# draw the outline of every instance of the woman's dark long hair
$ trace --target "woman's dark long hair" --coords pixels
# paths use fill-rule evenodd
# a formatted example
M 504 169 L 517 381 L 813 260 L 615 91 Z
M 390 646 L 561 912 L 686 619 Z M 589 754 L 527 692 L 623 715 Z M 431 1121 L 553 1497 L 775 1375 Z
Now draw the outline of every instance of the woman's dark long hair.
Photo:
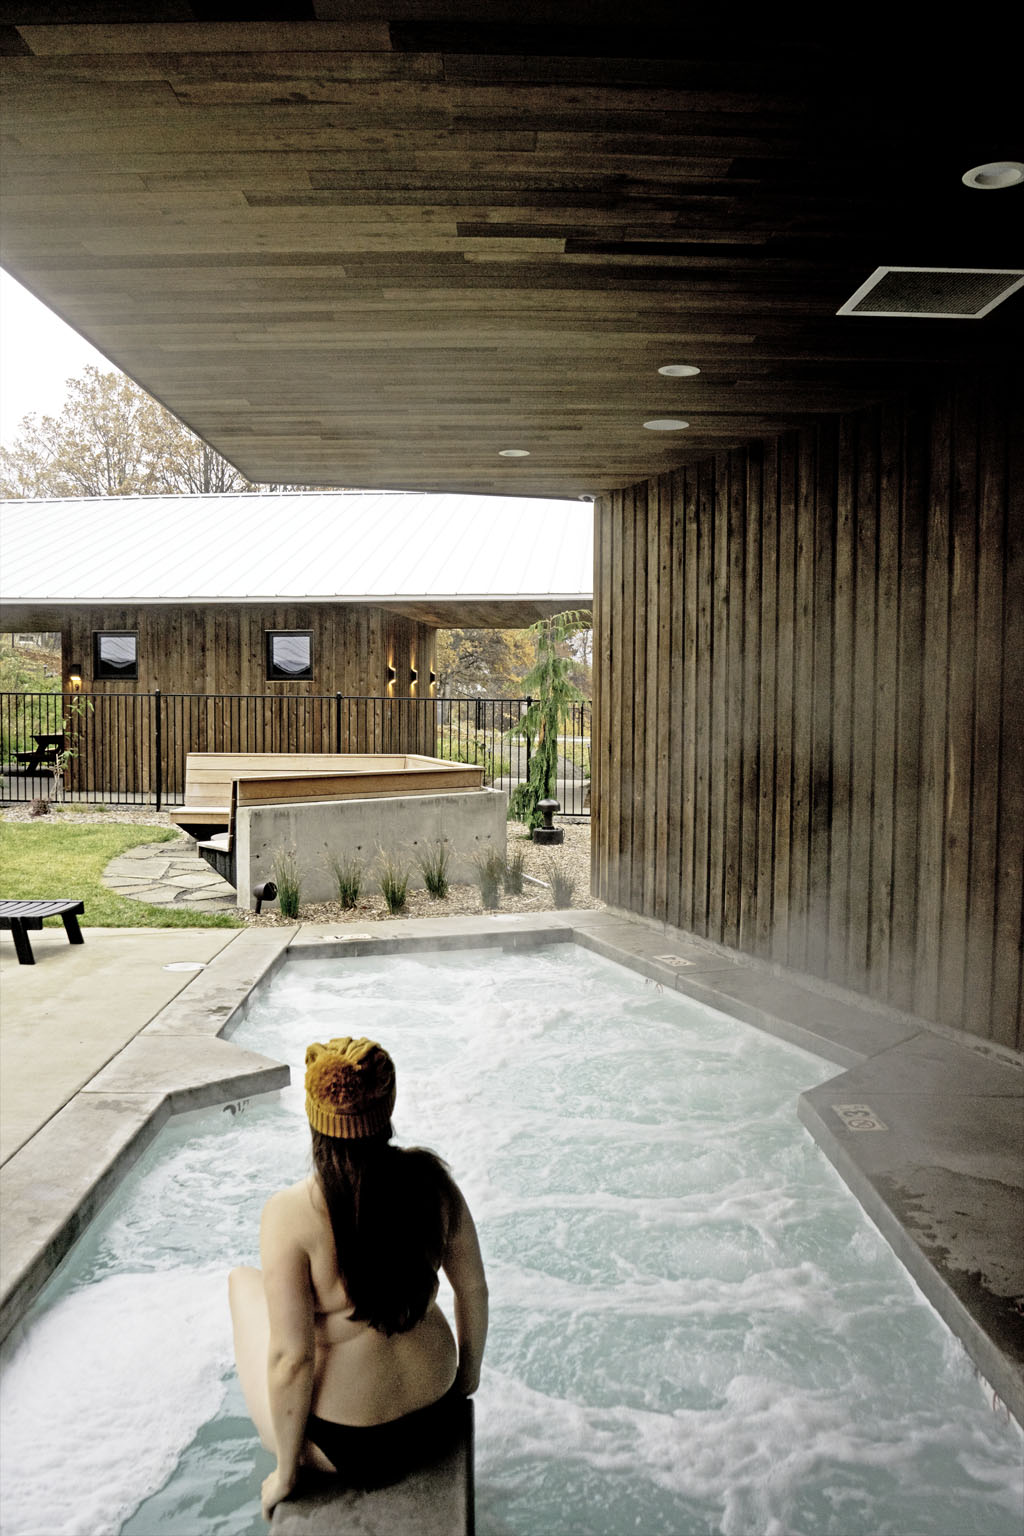
M 338 1271 L 353 1309 L 352 1319 L 366 1322 L 385 1335 L 407 1332 L 423 1319 L 437 1290 L 437 1273 L 459 1210 L 456 1190 L 445 1163 L 432 1152 L 418 1148 L 403 1149 L 390 1145 L 391 1128 L 378 1136 L 348 1139 L 312 1132 L 314 1169 L 325 1198 L 335 1241 Z

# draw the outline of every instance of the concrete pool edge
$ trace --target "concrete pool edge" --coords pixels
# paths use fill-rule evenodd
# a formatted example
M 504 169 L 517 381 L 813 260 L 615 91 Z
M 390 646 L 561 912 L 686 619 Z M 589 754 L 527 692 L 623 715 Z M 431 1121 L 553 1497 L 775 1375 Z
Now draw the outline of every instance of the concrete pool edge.
M 922 1022 L 889 1017 L 844 998 L 828 997 L 689 936 L 606 911 L 573 910 L 538 914 L 374 922 L 363 933 L 328 925 L 246 930 L 153 1019 L 0 1173 L 6 1217 L 14 1212 L 15 1259 L 5 1249 L 0 1304 L 0 1339 L 16 1325 L 79 1233 L 171 1113 L 269 1091 L 288 1082 L 288 1067 L 240 1050 L 219 1036 L 244 1015 L 252 993 L 287 960 L 480 948 L 524 949 L 572 941 L 669 988 L 848 1069 L 801 1097 L 796 1109 L 803 1123 L 1012 1415 L 1024 1426 L 1024 1323 L 1012 1300 L 1024 1287 L 1020 1257 L 1012 1252 L 1017 1200 L 1024 1196 L 1024 1180 L 1014 1145 L 1015 1114 L 1024 1095 L 1024 1076 L 1015 1063 L 931 1032 Z M 77 1171 L 61 1197 L 40 1202 L 41 1189 L 53 1196 L 47 1173 L 70 1157 Z M 989 1202 L 986 1221 L 958 1229 L 954 1219 L 984 1186 Z M 837 1110 L 875 1110 L 880 1129 L 854 1128 L 837 1118 Z M 984 1120 L 971 1111 L 983 1097 L 995 1123 L 987 1140 Z M 80 1135 L 85 1124 L 103 1125 L 103 1133 L 83 1149 Z M 973 1135 L 969 1148 L 956 1144 L 966 1119 Z M 937 1113 L 943 1134 L 926 1134 Z

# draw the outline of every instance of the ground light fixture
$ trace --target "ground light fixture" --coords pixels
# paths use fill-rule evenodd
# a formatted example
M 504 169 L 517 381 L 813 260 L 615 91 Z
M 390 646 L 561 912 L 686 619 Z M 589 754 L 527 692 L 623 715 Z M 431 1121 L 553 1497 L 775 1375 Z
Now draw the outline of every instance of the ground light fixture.
M 530 456 L 530 451 L 516 448 L 508 448 L 510 449 L 499 450 L 499 456 L 511 458 L 518 458 Z
M 658 368 L 658 374 L 670 377 L 692 377 L 700 374 L 701 369 L 695 365 L 685 364 L 667 364 Z
M 655 431 L 675 431 L 689 428 L 689 422 L 674 418 L 657 418 L 643 422 L 644 429 Z
M 967 171 L 961 178 L 963 183 L 970 188 L 981 190 L 994 190 L 1019 185 L 1024 181 L 1024 163 L 1016 161 L 995 161 L 976 166 Z

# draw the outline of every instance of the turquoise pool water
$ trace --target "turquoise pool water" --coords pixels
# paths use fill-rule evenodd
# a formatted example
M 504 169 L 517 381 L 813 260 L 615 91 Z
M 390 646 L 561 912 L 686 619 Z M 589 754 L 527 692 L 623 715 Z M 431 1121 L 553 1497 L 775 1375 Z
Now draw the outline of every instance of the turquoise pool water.
M 397 1138 L 433 1146 L 448 1158 L 478 1220 L 492 1290 L 492 1328 L 477 1414 L 477 1508 L 479 1536 L 671 1536 L 719 1531 L 724 1536 L 1021 1536 L 1022 1435 L 996 1411 L 963 1353 L 795 1118 L 795 1096 L 837 1069 L 568 945 L 522 955 L 481 952 L 291 963 L 273 980 L 233 1038 L 299 1068 L 307 1041 L 343 1033 L 381 1038 L 397 1059 Z M 308 1141 L 300 1087 L 170 1123 L 51 1284 L 20 1347 L 9 1355 L 3 1390 L 3 1536 L 257 1536 L 259 1481 L 271 1463 L 256 1444 L 232 1370 L 224 1278 L 231 1263 L 256 1261 L 258 1213 L 269 1192 L 308 1171 Z

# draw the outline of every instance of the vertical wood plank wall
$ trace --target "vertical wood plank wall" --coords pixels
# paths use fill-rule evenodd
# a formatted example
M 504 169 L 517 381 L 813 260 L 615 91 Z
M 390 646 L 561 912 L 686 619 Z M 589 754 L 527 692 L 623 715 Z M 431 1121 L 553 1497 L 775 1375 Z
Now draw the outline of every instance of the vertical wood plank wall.
M 81 662 L 84 694 L 128 697 L 160 690 L 166 695 L 196 695 L 177 711 L 164 739 L 163 784 L 177 793 L 178 760 L 189 750 L 411 751 L 433 753 L 436 746 L 432 712 L 401 701 L 429 698 L 429 674 L 435 667 L 435 632 L 432 627 L 371 605 L 135 605 L 71 610 L 61 636 L 63 666 Z M 79 755 L 75 771 L 80 788 L 111 788 L 127 770 L 132 777 L 122 787 L 147 792 L 155 786 L 155 772 L 138 737 L 133 710 L 113 702 L 85 717 L 78 729 Z M 308 630 L 312 632 L 314 675 L 309 681 L 268 681 L 266 677 L 266 630 Z M 138 678 L 129 682 L 93 678 L 93 633 L 121 630 L 138 633 Z M 338 692 L 352 699 L 395 697 L 400 707 L 384 723 L 380 704 L 348 707 L 343 714 L 341 738 L 336 735 L 336 711 L 321 700 Z M 257 696 L 254 705 L 236 709 L 223 696 Z M 388 685 L 387 667 L 395 667 L 395 683 Z M 414 667 L 421 682 L 410 682 Z
M 1024 581 L 1022 540 L 1020 400 L 999 380 L 967 383 L 920 400 L 881 406 L 697 463 L 602 499 L 596 506 L 593 887 L 606 901 L 1000 1044 L 1021 1049 L 1021 938 L 1024 877 Z

